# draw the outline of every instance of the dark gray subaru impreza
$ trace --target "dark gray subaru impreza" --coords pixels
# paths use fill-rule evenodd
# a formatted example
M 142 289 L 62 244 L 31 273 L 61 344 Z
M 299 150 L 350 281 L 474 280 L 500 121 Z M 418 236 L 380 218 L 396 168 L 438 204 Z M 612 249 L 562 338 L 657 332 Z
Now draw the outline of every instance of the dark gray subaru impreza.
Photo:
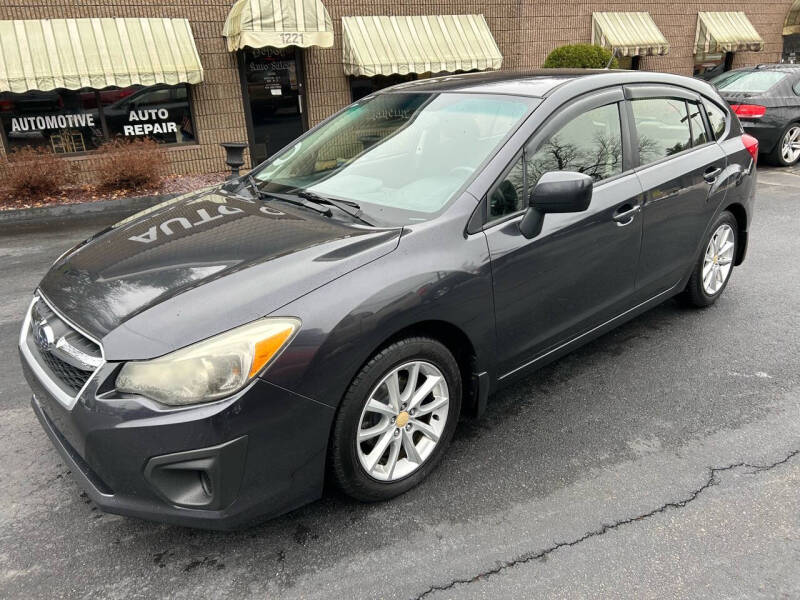
M 326 478 L 359 501 L 388 499 L 420 483 L 440 463 L 461 414 L 480 415 L 490 393 L 676 294 L 693 306 L 715 303 L 745 253 L 753 202 L 757 146 L 712 87 L 698 80 L 645 72 L 551 71 L 463 75 L 408 83 L 365 98 L 328 119 L 245 176 L 216 188 L 173 199 L 98 233 L 58 258 L 37 289 L 21 330 L 20 350 L 38 419 L 88 494 L 105 511 L 193 526 L 226 529 L 285 512 L 320 497 Z

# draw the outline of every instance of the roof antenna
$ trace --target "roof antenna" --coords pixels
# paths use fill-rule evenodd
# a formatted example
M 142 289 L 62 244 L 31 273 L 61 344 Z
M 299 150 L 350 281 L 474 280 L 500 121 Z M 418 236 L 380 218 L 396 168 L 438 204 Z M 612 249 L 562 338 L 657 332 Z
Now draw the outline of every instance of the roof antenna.
M 605 70 L 609 70 L 612 63 L 617 54 L 617 49 L 613 47 L 612 51 L 611 56 L 605 68 Z

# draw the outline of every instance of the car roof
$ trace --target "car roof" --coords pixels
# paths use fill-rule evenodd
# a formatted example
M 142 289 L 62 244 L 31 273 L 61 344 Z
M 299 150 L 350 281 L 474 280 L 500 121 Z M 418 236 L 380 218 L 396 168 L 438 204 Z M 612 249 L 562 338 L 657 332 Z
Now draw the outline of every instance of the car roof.
M 729 73 L 738 72 L 775 71 L 781 71 L 800 72 L 800 64 L 786 63 L 764 63 L 753 66 L 742 67 L 725 72 L 725 74 Z
M 405 82 L 382 90 L 376 93 L 419 92 L 442 93 L 450 92 L 473 93 L 486 93 L 525 96 L 536 98 L 545 98 L 559 90 L 568 89 L 574 93 L 584 93 L 593 89 L 626 84 L 661 84 L 678 85 L 706 95 L 716 96 L 713 86 L 704 81 L 687 77 L 659 72 L 597 69 L 540 69 L 527 71 L 497 71 L 457 74 Z

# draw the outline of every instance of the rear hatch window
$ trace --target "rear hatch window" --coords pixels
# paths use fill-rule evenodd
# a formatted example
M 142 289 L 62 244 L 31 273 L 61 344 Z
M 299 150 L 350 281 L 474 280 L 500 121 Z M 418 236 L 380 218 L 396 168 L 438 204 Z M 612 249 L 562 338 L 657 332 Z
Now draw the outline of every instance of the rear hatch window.
M 748 93 L 752 94 L 765 92 L 785 78 L 788 74 L 774 71 L 746 71 L 737 73 L 726 73 L 711 81 L 721 92 L 730 93 Z

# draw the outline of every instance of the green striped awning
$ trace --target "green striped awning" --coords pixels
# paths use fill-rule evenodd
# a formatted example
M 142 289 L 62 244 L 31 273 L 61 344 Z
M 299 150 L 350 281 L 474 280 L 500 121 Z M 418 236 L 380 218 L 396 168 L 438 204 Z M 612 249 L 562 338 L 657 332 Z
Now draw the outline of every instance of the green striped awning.
M 664 55 L 669 52 L 669 44 L 664 36 L 651 17 L 648 12 L 593 12 L 592 43 L 613 50 L 617 56 Z
M 320 0 L 237 0 L 231 9 L 223 27 L 223 35 L 227 40 L 228 50 L 232 52 L 246 47 L 257 48 L 268 46 L 279 48 L 290 46 L 308 47 L 312 46 L 331 47 L 334 40 L 333 25 L 329 14 Z
M 188 19 L 138 18 L 86 18 L 82 19 L 0 20 L 0 90 L 21 93 L 31 90 L 74 89 L 119 86 L 189 83 L 196 84 L 203 81 L 203 70 Z
M 800 34 L 800 0 L 795 0 L 790 9 L 785 21 L 783 31 L 783 35 Z
M 698 15 L 694 54 L 701 55 L 712 53 L 746 51 L 761 51 L 764 47 L 764 42 L 744 12 L 699 12 Z
M 366 16 L 342 18 L 344 62 L 344 70 L 347 75 L 366 76 L 417 73 L 427 73 L 496 69 L 501 68 L 502 56 L 483 15 L 437 15 L 433 16 Z

